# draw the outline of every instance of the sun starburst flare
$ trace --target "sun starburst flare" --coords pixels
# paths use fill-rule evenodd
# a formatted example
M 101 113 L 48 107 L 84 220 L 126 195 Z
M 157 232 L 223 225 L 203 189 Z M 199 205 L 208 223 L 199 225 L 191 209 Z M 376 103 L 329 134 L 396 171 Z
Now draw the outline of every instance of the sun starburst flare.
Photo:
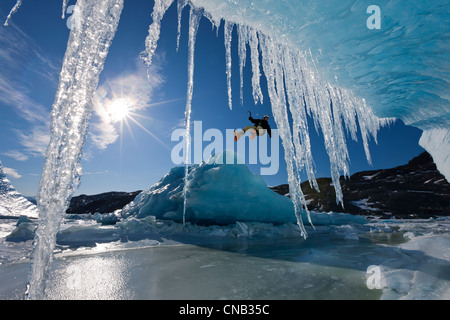
M 148 134 L 166 149 L 170 150 L 169 146 L 165 143 L 154 133 L 150 131 L 148 127 L 141 123 L 138 119 L 146 119 L 152 121 L 156 120 L 146 115 L 142 114 L 146 109 L 160 105 L 177 101 L 184 99 L 184 98 L 171 99 L 147 104 L 143 107 L 139 102 L 139 101 L 131 96 L 122 95 L 120 96 L 116 96 L 110 99 L 103 96 L 96 97 L 95 106 L 95 110 L 97 114 L 101 119 L 104 129 L 99 131 L 100 133 L 97 138 L 99 141 L 103 141 L 100 136 L 113 134 L 112 138 L 108 140 L 105 136 L 106 145 L 114 142 L 118 136 L 123 137 L 124 125 L 127 127 L 130 134 L 134 138 L 132 127 L 137 125 L 137 126 Z
M 112 101 L 106 108 L 107 112 L 110 117 L 111 121 L 114 123 L 119 122 L 125 120 L 129 115 L 130 117 L 130 113 L 132 106 L 131 102 L 128 99 L 124 98 L 120 98 Z

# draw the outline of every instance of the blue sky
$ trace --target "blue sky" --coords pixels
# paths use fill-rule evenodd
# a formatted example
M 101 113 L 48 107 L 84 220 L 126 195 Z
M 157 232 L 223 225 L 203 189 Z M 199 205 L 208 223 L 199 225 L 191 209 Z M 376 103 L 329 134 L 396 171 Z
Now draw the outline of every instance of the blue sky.
M 171 160 L 171 150 L 178 142 L 171 141 L 171 133 L 183 123 L 186 99 L 187 75 L 187 36 L 188 8 L 183 13 L 180 46 L 176 52 L 177 23 L 176 6 L 170 7 L 162 22 L 161 36 L 153 63 L 150 82 L 146 78 L 146 69 L 139 58 L 151 20 L 153 2 L 145 0 L 126 0 L 121 20 L 100 80 L 98 91 L 110 99 L 121 94 L 131 96 L 139 107 L 133 117 L 139 124 L 131 121 L 120 130 L 120 123 L 108 123 L 97 109 L 92 114 L 89 134 L 84 150 L 83 169 L 84 173 L 80 187 L 76 194 L 92 194 L 110 191 L 133 191 L 147 188 L 156 182 L 174 166 Z M 26 1 L 12 19 L 9 27 L 0 26 L 0 137 L 0 159 L 10 180 L 17 190 L 25 195 L 34 195 L 37 190 L 49 133 L 49 115 L 57 87 L 58 79 L 70 30 L 66 26 L 69 15 L 61 19 L 62 1 L 43 0 L 39 1 Z M 222 25 L 217 34 L 206 17 L 201 19 L 195 51 L 194 92 L 192 103 L 192 121 L 202 121 L 203 129 L 215 128 L 222 130 L 241 128 L 249 124 L 247 110 L 251 110 L 254 116 L 271 115 L 269 100 L 263 82 L 264 104 L 255 105 L 251 93 L 251 72 L 247 66 L 244 70 L 244 106 L 239 105 L 239 72 L 236 33 L 233 38 L 232 61 L 233 110 L 228 109 L 225 67 L 225 54 Z M 348 137 L 351 173 L 366 170 L 392 167 L 406 163 L 424 150 L 418 144 L 421 131 L 398 122 L 380 130 L 377 144 L 370 142 L 373 166 L 367 164 L 361 140 L 354 142 Z M 330 176 L 328 159 L 320 136 L 312 129 L 310 135 L 318 177 Z M 277 175 L 263 177 L 269 186 L 287 183 L 283 154 L 280 154 L 280 168 Z M 2 24 L 16 0 L 3 0 L 0 4 L 0 17 Z M 258 174 L 260 168 L 257 164 L 250 169 Z M 272 117 L 270 121 L 272 128 L 276 127 Z M 75 4 L 75 0 L 71 0 L 68 5 Z

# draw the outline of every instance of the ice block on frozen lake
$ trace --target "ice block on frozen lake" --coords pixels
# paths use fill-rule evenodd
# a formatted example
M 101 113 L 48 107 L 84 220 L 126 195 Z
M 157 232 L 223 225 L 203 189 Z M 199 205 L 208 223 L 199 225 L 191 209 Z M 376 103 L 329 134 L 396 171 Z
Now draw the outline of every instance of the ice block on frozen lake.
M 271 190 L 260 176 L 252 173 L 245 164 L 229 164 L 229 161 L 220 161 L 225 158 L 236 160 L 237 155 L 232 152 L 225 152 L 199 165 L 194 165 L 190 167 L 187 183 L 187 194 L 186 221 L 202 224 L 228 224 L 237 221 L 253 221 L 277 223 L 295 222 L 294 208 L 291 200 Z M 173 167 L 171 171 L 152 187 L 138 195 L 134 201 L 123 209 L 123 215 L 128 216 L 132 215 L 139 218 L 151 215 L 161 218 L 172 219 L 178 221 L 182 220 L 183 199 L 182 195 L 184 184 L 184 167 Z

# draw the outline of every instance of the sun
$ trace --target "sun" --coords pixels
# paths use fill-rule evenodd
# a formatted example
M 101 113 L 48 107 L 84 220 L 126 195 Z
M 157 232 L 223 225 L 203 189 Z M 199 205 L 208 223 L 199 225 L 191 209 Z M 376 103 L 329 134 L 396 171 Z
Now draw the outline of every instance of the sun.
M 131 109 L 132 105 L 130 101 L 128 99 L 124 98 L 120 98 L 113 100 L 107 107 L 107 111 L 109 115 L 112 122 L 120 122 L 127 118 L 129 116 Z

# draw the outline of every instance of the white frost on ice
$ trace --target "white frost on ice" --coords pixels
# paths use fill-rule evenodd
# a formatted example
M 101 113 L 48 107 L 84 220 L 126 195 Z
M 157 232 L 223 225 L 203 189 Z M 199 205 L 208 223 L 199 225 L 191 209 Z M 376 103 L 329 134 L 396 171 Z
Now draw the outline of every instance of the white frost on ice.
M 155 0 L 154 9 L 153 7 L 152 17 L 153 21 L 149 28 L 148 35 L 145 41 L 145 51 L 141 53 L 141 57 L 149 67 L 151 65 L 153 56 L 155 51 L 157 47 L 157 42 L 160 35 L 161 21 L 166 11 L 170 6 L 174 0 Z

